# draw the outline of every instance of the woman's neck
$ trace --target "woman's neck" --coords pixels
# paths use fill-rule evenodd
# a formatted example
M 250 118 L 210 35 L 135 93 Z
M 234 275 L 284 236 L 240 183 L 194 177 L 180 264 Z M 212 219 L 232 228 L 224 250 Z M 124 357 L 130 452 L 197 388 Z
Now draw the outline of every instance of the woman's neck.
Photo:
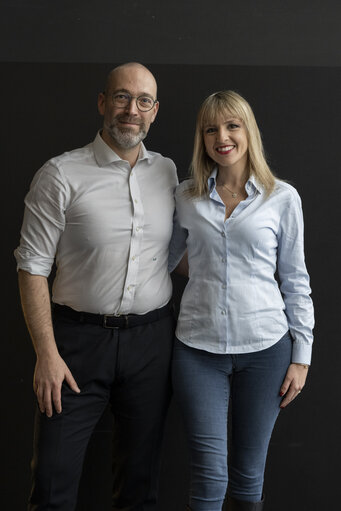
M 218 186 L 227 186 L 233 189 L 239 189 L 244 187 L 249 177 L 249 169 L 247 168 L 241 169 L 243 170 L 238 169 L 223 167 L 219 167 L 216 180 Z

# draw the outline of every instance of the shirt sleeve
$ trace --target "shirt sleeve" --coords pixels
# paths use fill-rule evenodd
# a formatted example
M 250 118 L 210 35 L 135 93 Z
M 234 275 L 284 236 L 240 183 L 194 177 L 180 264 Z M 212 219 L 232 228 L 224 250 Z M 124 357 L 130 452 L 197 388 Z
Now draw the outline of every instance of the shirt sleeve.
M 38 171 L 33 180 L 29 191 L 25 199 L 25 207 L 24 218 L 21 233 L 20 245 L 14 252 L 17 263 L 17 270 L 21 269 L 35 275 L 39 275 L 47 277 L 50 273 L 54 260 L 59 240 L 65 226 L 66 190 L 65 182 L 59 169 L 50 162 L 48 162 Z
M 175 196 L 175 203 L 176 205 L 173 220 L 173 230 L 169 248 L 168 269 L 170 273 L 174 270 L 179 263 L 183 256 L 185 252 L 187 247 L 186 243 L 188 232 L 185 228 L 181 226 L 179 216 L 180 210 L 180 206 L 178 194 L 179 187 L 178 186 Z
M 292 362 L 310 364 L 313 338 L 312 330 L 314 325 L 314 314 L 312 301 L 310 297 L 311 290 L 309 276 L 305 265 L 304 248 L 304 236 L 303 215 L 300 197 L 293 188 L 290 199 L 286 204 L 281 219 L 278 240 L 278 273 L 280 281 L 280 288 L 285 304 L 285 311 L 288 321 L 290 332 L 293 338 L 293 345 Z

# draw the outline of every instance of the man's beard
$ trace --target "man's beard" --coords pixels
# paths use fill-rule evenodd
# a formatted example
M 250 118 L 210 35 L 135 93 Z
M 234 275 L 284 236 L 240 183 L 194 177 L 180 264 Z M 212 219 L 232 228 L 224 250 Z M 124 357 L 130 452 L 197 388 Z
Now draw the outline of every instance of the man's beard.
M 141 122 L 140 120 L 139 129 L 137 133 L 132 130 L 133 129 L 128 127 L 126 128 L 118 126 L 118 121 L 123 120 L 121 121 L 136 123 L 136 118 L 123 115 L 119 115 L 114 118 L 111 124 L 105 122 L 104 126 L 106 130 L 110 136 L 116 143 L 120 148 L 127 149 L 131 149 L 137 146 L 141 141 L 145 139 L 147 133 L 145 125 L 142 120 Z

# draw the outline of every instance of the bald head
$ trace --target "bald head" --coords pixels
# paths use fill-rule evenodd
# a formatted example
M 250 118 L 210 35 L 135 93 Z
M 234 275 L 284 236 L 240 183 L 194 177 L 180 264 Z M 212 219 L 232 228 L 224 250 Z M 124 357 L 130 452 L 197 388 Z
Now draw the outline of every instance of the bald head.
M 103 129 L 101 134 L 103 139 L 122 159 L 126 159 L 134 164 L 139 152 L 140 142 L 147 136 L 151 123 L 155 121 L 159 106 L 157 99 L 157 88 L 156 81 L 152 73 L 142 64 L 133 62 L 118 66 L 111 71 L 107 78 L 105 92 L 98 95 L 98 107 L 100 114 L 104 116 Z M 143 107 L 147 106 L 147 110 Z
M 157 96 L 157 84 L 155 78 L 148 68 L 141 64 L 136 62 L 131 62 L 120 65 L 115 68 L 111 70 L 107 77 L 105 85 L 105 93 L 112 92 L 118 86 L 118 82 L 127 78 L 131 81 L 132 80 L 136 81 L 137 80 L 144 81 L 149 88 L 150 86 L 150 91 L 144 91 L 151 93 L 156 100 Z

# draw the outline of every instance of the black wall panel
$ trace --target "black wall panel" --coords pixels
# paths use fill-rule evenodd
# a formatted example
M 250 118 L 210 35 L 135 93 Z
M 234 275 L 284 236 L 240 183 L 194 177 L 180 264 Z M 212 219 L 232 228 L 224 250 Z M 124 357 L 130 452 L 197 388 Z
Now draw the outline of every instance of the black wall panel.
M 97 93 L 102 89 L 106 74 L 115 64 L 135 60 L 147 64 L 156 75 L 159 86 L 160 111 L 146 141 L 148 147 L 175 159 L 180 177 L 185 177 L 191 157 L 196 112 L 203 99 L 213 91 L 229 88 L 239 91 L 253 106 L 271 166 L 276 173 L 296 186 L 303 200 L 306 226 L 306 257 L 311 276 L 317 323 L 313 362 L 306 387 L 298 399 L 281 413 L 271 442 L 266 477 L 267 510 L 318 511 L 339 508 L 339 478 L 341 406 L 338 396 L 341 349 L 338 325 L 340 276 L 339 265 L 340 116 L 341 62 L 340 2 L 336 0 L 251 0 L 183 1 L 137 0 L 121 2 L 114 0 L 83 1 L 0 0 L 1 142 L 2 167 L 1 224 L 3 241 L 0 253 L 1 282 L 2 340 L 0 347 L 2 384 L 0 434 L 2 451 L 1 504 L 3 509 L 24 510 L 30 483 L 29 466 L 32 440 L 34 397 L 31 384 L 34 361 L 33 351 L 20 310 L 13 250 L 18 244 L 23 211 L 23 199 L 34 173 L 49 157 L 83 145 L 93 139 L 101 124 L 96 105 Z M 160 511 L 180 511 L 184 508 L 188 483 L 187 454 L 182 423 L 175 403 L 171 407 L 166 428 L 160 490 Z M 80 491 L 78 511 L 110 510 L 110 415 L 105 413 L 89 445 Z M 174 277 L 174 294 L 178 304 L 184 282 L 180 277 Z
M 180 178 L 186 176 L 191 154 L 196 110 L 205 96 L 218 89 L 231 88 L 246 96 L 254 108 L 270 162 L 277 175 L 293 183 L 302 196 L 306 221 L 306 259 L 312 278 L 313 296 L 317 312 L 316 343 L 308 383 L 300 398 L 281 414 L 271 443 L 265 488 L 270 509 L 312 511 L 333 507 L 338 498 L 338 466 L 340 455 L 339 433 L 341 409 L 337 394 L 339 380 L 338 369 L 341 352 L 337 324 L 339 313 L 337 287 L 339 279 L 337 230 L 339 215 L 338 193 L 340 188 L 339 153 L 340 84 L 341 72 L 339 68 L 296 67 L 151 65 L 159 84 L 160 112 L 146 141 L 147 146 L 173 158 L 177 164 Z M 23 198 L 34 173 L 49 157 L 89 142 L 102 123 L 96 108 L 97 92 L 101 90 L 106 73 L 113 66 L 106 64 L 80 64 L 2 63 L 1 70 L 6 79 L 2 84 L 2 106 L 3 122 L 2 151 L 3 155 L 1 217 L 5 234 L 1 260 L 3 291 L 1 296 L 3 316 L 2 371 L 5 383 L 2 405 L 6 413 L 2 421 L 4 457 L 6 461 L 4 499 L 12 509 L 23 509 L 29 485 L 29 464 L 31 445 L 34 397 L 31 387 L 34 358 L 19 307 L 15 267 L 12 251 L 18 243 L 23 210 Z M 186 499 L 187 483 L 187 454 L 182 425 L 175 404 L 171 408 L 166 431 L 161 489 L 161 507 L 163 511 L 182 509 Z M 80 495 L 79 511 L 110 509 L 110 417 L 105 415 L 90 444 Z M 178 300 L 184 284 L 178 277 L 175 281 L 175 295 Z
M 98 63 L 135 60 L 159 64 L 272 65 L 298 65 L 333 66 L 341 64 L 340 45 L 340 28 L 341 5 L 339 0 L 214 0 L 175 0 L 168 2 L 157 0 L 48 0 L 0 0 L 0 62 L 69 62 Z

